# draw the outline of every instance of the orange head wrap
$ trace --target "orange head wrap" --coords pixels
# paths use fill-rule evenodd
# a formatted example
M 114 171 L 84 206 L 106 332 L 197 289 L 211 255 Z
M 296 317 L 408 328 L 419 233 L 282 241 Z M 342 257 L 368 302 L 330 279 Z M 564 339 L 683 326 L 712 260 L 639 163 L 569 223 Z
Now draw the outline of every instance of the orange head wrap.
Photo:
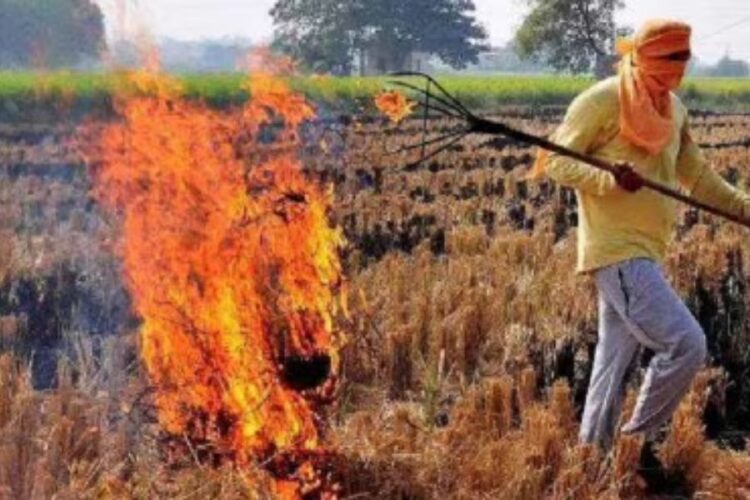
M 653 20 L 645 23 L 632 40 L 622 40 L 618 42 L 618 51 L 622 57 L 619 67 L 620 132 L 629 142 L 646 150 L 653 155 L 661 153 L 669 142 L 673 129 L 672 119 L 671 92 L 679 86 L 684 76 L 688 60 L 674 60 L 667 57 L 673 54 L 690 52 L 691 27 L 681 22 L 665 20 Z

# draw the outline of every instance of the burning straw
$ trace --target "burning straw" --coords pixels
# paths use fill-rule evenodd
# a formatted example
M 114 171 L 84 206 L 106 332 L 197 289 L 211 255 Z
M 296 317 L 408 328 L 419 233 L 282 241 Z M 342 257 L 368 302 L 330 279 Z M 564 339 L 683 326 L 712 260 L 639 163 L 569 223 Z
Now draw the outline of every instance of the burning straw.
M 315 114 L 306 101 L 269 74 L 256 73 L 248 82 L 253 98 L 240 112 L 219 112 L 182 98 L 178 84 L 155 72 L 136 72 L 130 79 L 142 92 L 122 97 L 117 103 L 121 119 L 104 128 L 96 154 L 99 164 L 94 170 L 96 198 L 123 222 L 120 247 L 127 284 L 141 322 L 140 353 L 154 390 L 160 427 L 177 442 L 187 442 L 198 460 L 212 463 L 263 464 L 277 475 L 278 495 L 290 498 L 327 487 L 313 458 L 323 453 L 321 407 L 333 397 L 339 365 L 339 349 L 344 339 L 333 323 L 340 303 L 342 279 L 338 253 L 343 241 L 341 233 L 328 222 L 333 193 L 305 178 L 295 152 L 301 144 L 295 129 Z M 267 127 L 273 123 L 274 140 L 267 140 Z M 276 147 L 260 145 L 261 136 Z
M 375 106 L 392 121 L 398 123 L 413 113 L 415 107 L 417 103 L 413 101 L 408 100 L 403 93 L 394 91 L 380 93 L 375 99 Z

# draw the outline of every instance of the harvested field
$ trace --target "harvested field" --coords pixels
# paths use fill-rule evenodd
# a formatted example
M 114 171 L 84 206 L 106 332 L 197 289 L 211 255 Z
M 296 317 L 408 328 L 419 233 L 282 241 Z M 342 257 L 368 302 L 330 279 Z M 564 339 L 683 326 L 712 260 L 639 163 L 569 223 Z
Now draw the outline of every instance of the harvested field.
M 474 137 L 415 169 L 403 169 L 414 157 L 386 153 L 416 140 L 422 123 L 409 120 L 398 128 L 379 119 L 332 119 L 303 125 L 303 165 L 309 176 L 335 189 L 333 217 L 349 241 L 342 258 L 349 285 L 349 316 L 337 318 L 348 338 L 343 357 L 342 383 L 326 435 L 336 456 L 331 467 L 345 498 L 633 498 L 645 497 L 645 486 L 635 472 L 640 443 L 620 438 L 610 463 L 600 461 L 594 450 L 574 444 L 596 336 L 595 294 L 591 283 L 573 274 L 577 212 L 574 193 L 548 182 L 530 182 L 524 177 L 535 156 L 532 149 L 502 139 Z M 82 151 L 74 141 L 79 123 L 14 121 L 0 126 L 0 344 L 5 352 L 0 386 L 0 490 L 10 498 L 87 497 L 138 498 L 266 498 L 267 479 L 259 469 L 208 468 L 195 456 L 166 457 L 155 423 L 152 404 L 135 348 L 137 326 L 112 247 L 117 229 L 91 197 L 92 182 Z M 747 231 L 685 208 L 681 215 L 667 264 L 669 276 L 707 332 L 713 368 L 702 375 L 678 415 L 660 457 L 675 476 L 664 494 L 742 499 L 750 493 L 750 304 Z M 693 112 L 694 135 L 711 163 L 733 184 L 750 189 L 750 116 L 739 112 Z M 497 117 L 533 133 L 547 134 L 562 117 L 564 107 L 514 107 L 497 112 Z M 630 384 L 635 387 L 650 353 L 642 353 Z M 434 134 L 451 127 L 450 120 L 433 120 L 429 128 Z

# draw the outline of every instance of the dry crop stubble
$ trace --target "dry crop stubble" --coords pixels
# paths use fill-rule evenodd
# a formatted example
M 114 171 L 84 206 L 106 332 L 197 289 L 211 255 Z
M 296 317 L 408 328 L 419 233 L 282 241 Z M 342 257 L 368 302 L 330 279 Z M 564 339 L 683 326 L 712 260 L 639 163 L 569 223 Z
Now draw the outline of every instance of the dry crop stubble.
M 358 222 L 348 228 L 354 245 L 352 265 L 361 269 L 353 278 L 353 288 L 362 290 L 366 300 L 352 302 L 354 317 L 366 302 L 368 321 L 358 325 L 347 359 L 350 386 L 379 386 L 396 401 L 383 404 L 406 405 L 419 425 L 409 425 L 409 436 L 456 435 L 448 448 L 449 462 L 429 461 L 440 470 L 422 479 L 428 466 L 413 448 L 395 464 L 373 449 L 359 450 L 367 456 L 373 474 L 389 476 L 390 470 L 409 471 L 413 479 L 405 484 L 402 476 L 395 482 L 418 497 L 497 497 L 501 495 L 552 495 L 556 498 L 641 497 L 645 486 L 636 473 L 641 443 L 633 438 L 619 439 L 609 469 L 592 450 L 574 445 L 578 420 L 559 416 L 579 412 L 596 329 L 593 286 L 573 276 L 575 210 L 565 189 L 523 183 L 524 160 L 505 171 L 506 158 L 525 154 L 505 145 L 503 151 L 488 152 L 485 145 L 472 142 L 411 173 L 400 172 L 397 161 L 383 166 L 384 190 L 373 193 L 367 186 L 346 193 L 353 203 L 340 208 Z M 747 363 L 745 269 L 746 253 L 743 230 L 681 208 L 680 224 L 666 265 L 671 279 L 709 331 L 713 365 Z M 695 494 L 710 498 L 740 498 L 726 493 L 746 487 L 739 475 L 747 455 L 722 449 L 708 439 L 702 419 L 706 404 L 721 406 L 725 417 L 740 407 L 727 403 L 723 391 L 747 387 L 740 370 L 733 372 L 733 384 L 713 383 L 710 399 L 704 395 L 710 373 L 703 374 L 675 418 L 675 427 L 660 453 L 665 465 L 674 473 L 685 476 Z M 745 117 L 707 115 L 694 120 L 696 139 L 704 143 L 708 160 L 731 182 L 747 189 L 748 149 L 733 144 L 744 132 Z M 495 416 L 509 432 L 494 430 L 494 439 L 474 437 L 488 427 L 487 418 L 468 418 L 480 411 L 470 403 L 486 382 L 491 388 Z M 422 240 L 405 253 L 399 243 L 401 223 L 416 213 L 434 216 L 436 222 Z M 447 417 L 437 423 L 424 417 L 435 415 L 423 388 L 436 364 L 443 363 L 449 376 L 440 382 Z M 522 382 L 533 364 L 537 388 L 552 387 L 554 378 L 565 375 L 575 387 L 564 391 L 559 383 L 552 390 L 553 411 L 548 409 Z M 513 411 L 503 416 L 505 387 L 515 378 L 522 385 L 513 387 Z M 473 183 L 480 187 L 462 200 L 455 196 L 459 186 Z M 393 417 L 386 413 L 378 420 L 368 416 L 368 426 L 389 426 Z M 483 224 L 481 210 L 496 209 L 495 225 Z M 385 252 L 368 253 L 368 245 L 379 238 Z M 532 120 L 523 125 L 544 132 L 550 125 Z M 499 194 L 487 185 L 500 181 L 511 188 Z M 444 245 L 436 251 L 433 235 L 444 232 Z M 518 436 L 521 452 L 507 441 L 509 433 Z M 520 455 L 527 458 L 510 465 L 504 457 Z M 716 119 L 730 123 L 717 134 Z M 424 443 L 422 453 L 435 454 L 431 444 Z M 549 444 L 568 441 L 561 451 Z M 514 206 L 524 207 L 523 216 L 512 210 Z M 520 217 L 534 224 L 513 224 Z M 524 407 L 534 416 L 524 421 Z M 719 486 L 717 476 L 732 482 Z M 351 422 L 364 418 L 354 411 Z M 381 232 L 366 234 L 377 224 Z M 557 427 L 545 411 L 556 415 Z M 417 196 L 403 196 L 422 187 Z M 399 210 L 387 208 L 392 200 Z M 359 350 L 360 341 L 371 348 Z M 504 467 L 515 473 L 503 476 Z M 351 170 L 368 166 L 353 164 Z M 548 431 L 555 439 L 543 438 Z
M 576 209 L 570 192 L 554 186 L 523 181 L 533 151 L 514 145 L 471 141 L 413 172 L 402 171 L 407 158 L 384 156 L 381 141 L 371 139 L 382 125 L 364 123 L 365 135 L 354 124 L 346 129 L 348 149 L 341 153 L 312 150 L 304 165 L 312 176 L 325 176 L 336 185 L 335 219 L 345 228 L 350 244 L 345 263 L 350 280 L 350 340 L 344 361 L 345 384 L 331 431 L 341 456 L 340 474 L 345 493 L 360 498 L 637 498 L 644 492 L 635 470 L 641 443 L 621 438 L 609 463 L 588 447 L 576 445 L 577 421 L 596 331 L 594 289 L 574 275 Z M 213 470 L 185 457 L 168 467 L 142 401 L 142 373 L 129 372 L 123 394 L 100 382 L 94 368 L 110 361 L 84 359 L 93 355 L 84 347 L 74 373 L 88 373 L 51 392 L 32 391 L 25 370 L 6 368 L 1 380 L 2 486 L 22 498 L 56 493 L 62 498 L 87 498 L 103 493 L 118 498 L 213 496 L 221 498 L 262 497 L 268 481 L 259 470 Z M 727 365 L 729 384 L 701 379 L 676 416 L 676 424 L 661 453 L 666 466 L 685 476 L 699 498 L 744 498 L 750 466 L 747 453 L 728 451 L 706 437 L 733 430 L 746 414 L 739 409 L 750 393 L 741 376 L 748 362 L 746 233 L 714 219 L 683 212 L 667 264 L 670 278 L 709 330 L 714 365 Z M 72 261 L 97 269 L 113 265 L 103 257 L 111 231 L 84 202 L 87 183 L 59 166 L 81 162 L 59 142 L 63 133 L 30 130 L 20 139 L 9 129 L 0 138 L 11 153 L 0 157 L 9 168 L 2 179 L 0 231 L 14 236 L 3 241 L 5 283 L 32 277 L 45 297 L 44 279 Z M 739 142 L 747 128 L 747 117 L 736 115 L 694 116 L 695 136 L 721 173 L 747 188 L 748 149 Z M 561 116 L 514 110 L 513 119 L 525 128 L 546 134 Z M 706 428 L 703 406 L 716 404 L 725 389 L 728 395 L 720 428 Z M 10 338 L 25 318 L 9 309 L 0 314 Z M 394 145 L 409 142 L 419 127 L 407 122 L 404 131 L 393 134 Z M 102 416 L 115 414 L 117 426 Z M 435 122 L 434 127 L 449 127 L 451 122 Z M 52 437 L 56 445 L 40 446 Z

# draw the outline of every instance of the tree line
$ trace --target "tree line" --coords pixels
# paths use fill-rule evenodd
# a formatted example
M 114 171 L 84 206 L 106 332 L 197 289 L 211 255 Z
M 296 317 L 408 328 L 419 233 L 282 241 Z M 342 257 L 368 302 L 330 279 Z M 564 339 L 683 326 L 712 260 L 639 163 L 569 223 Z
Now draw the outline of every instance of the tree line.
M 275 27 L 274 47 L 302 62 L 308 71 L 343 75 L 358 72 L 380 73 L 413 67 L 415 54 L 438 58 L 445 64 L 457 69 L 479 64 L 479 55 L 489 50 L 487 31 L 476 17 L 476 7 L 473 0 L 302 0 L 278 0 L 270 11 Z M 104 15 L 94 0 L 0 0 L 0 68 L 73 66 L 87 60 L 97 60 L 105 47 Z M 615 10 L 623 5 L 620 0 L 527 0 L 532 11 L 518 32 L 515 44 L 521 57 L 561 70 L 584 72 L 603 65 L 612 52 Z
M 356 64 L 373 66 L 366 58 L 385 59 L 386 64 L 375 64 L 375 70 L 396 70 L 405 68 L 408 55 L 417 52 L 435 56 L 458 70 L 479 62 L 479 54 L 487 49 L 487 32 L 475 16 L 477 10 L 473 0 L 413 0 L 406 2 L 399 0 L 278 0 L 271 11 L 276 30 L 276 47 L 305 63 L 311 71 L 349 74 L 356 70 Z M 614 13 L 625 5 L 622 0 L 525 0 L 531 10 L 516 34 L 515 45 L 521 58 L 542 63 L 560 71 L 608 73 L 614 61 L 615 36 L 626 32 L 616 28 Z
M 573 73 L 593 73 L 600 77 L 610 74 L 616 61 L 615 44 L 617 37 L 631 34 L 633 29 L 615 24 L 615 14 L 625 6 L 624 0 L 524 0 L 529 12 L 506 47 L 490 50 L 487 31 L 477 17 L 475 0 L 277 0 L 270 11 L 275 30 L 273 47 L 301 62 L 307 71 L 339 75 L 384 73 L 406 69 L 431 69 L 419 66 L 438 59 L 444 67 L 490 71 L 494 67 L 507 71 L 553 71 Z M 74 66 L 84 61 L 98 61 L 105 47 L 104 16 L 94 0 L 0 0 L 0 68 L 40 67 L 49 68 Z M 181 63 L 201 70 L 232 69 L 231 51 L 215 44 L 203 42 L 191 49 L 191 57 L 176 57 Z M 713 67 L 693 62 L 692 74 L 708 76 L 749 76 L 750 66 L 746 62 L 732 59 L 727 55 Z M 212 54 L 210 64 L 201 64 L 202 53 Z
M 476 7 L 473 0 L 313 0 L 278 0 L 271 11 L 276 30 L 276 47 L 304 63 L 309 71 L 342 74 L 357 72 L 380 73 L 403 69 L 415 69 L 408 55 L 419 53 L 436 58 L 455 69 L 486 69 L 496 62 L 499 69 L 536 68 L 576 74 L 592 73 L 601 78 L 613 73 L 617 57 L 615 47 L 617 38 L 632 35 L 632 27 L 618 25 L 615 20 L 616 13 L 625 7 L 625 0 L 523 0 L 530 11 L 517 30 L 512 42 L 487 54 L 487 32 L 476 16 Z M 712 67 L 693 61 L 692 73 L 701 76 L 749 76 L 750 68 L 746 62 L 732 59 L 727 56 Z
M 436 55 L 458 69 L 477 62 L 479 53 L 486 49 L 487 33 L 474 17 L 475 6 L 472 0 L 350 0 L 278 0 L 271 11 L 276 29 L 276 47 L 307 64 L 312 71 L 349 74 L 355 70 L 356 60 L 362 65 L 368 55 L 376 59 L 374 64 L 385 71 L 402 68 L 409 54 L 418 51 Z

